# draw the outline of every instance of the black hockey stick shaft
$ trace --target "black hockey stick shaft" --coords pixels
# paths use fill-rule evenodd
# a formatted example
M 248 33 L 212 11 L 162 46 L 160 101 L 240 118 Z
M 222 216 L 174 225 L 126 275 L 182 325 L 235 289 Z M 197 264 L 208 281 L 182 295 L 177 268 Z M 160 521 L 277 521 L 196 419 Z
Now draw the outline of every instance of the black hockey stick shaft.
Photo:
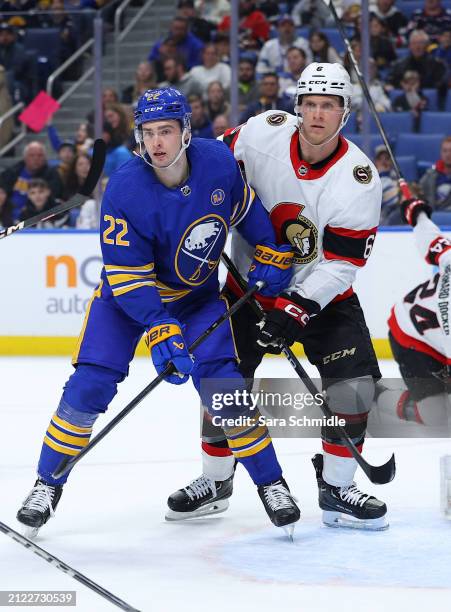
M 45 560 L 58 569 L 67 574 L 82 584 L 121 609 L 131 612 L 140 612 L 139 610 L 131 606 L 115 595 L 90 579 L 55 556 L 31 541 L 30 540 L 0 521 L 0 531 L 9 537 Z
M 67 201 L 60 204 L 50 209 L 37 214 L 15 225 L 6 228 L 0 231 L 0 239 L 5 238 L 18 231 L 32 227 L 43 221 L 48 220 L 62 213 L 77 207 L 83 204 L 92 197 L 92 193 L 102 173 L 105 160 L 106 150 L 106 145 L 102 139 L 97 139 L 94 144 L 91 165 L 89 172 L 79 192 Z
M 342 440 L 371 482 L 378 484 L 385 484 L 389 482 L 394 478 L 396 468 L 394 455 L 384 464 L 380 466 L 373 466 L 367 462 L 359 451 L 356 446 L 343 427 L 337 424 L 334 428 Z M 314 396 L 318 391 L 310 378 L 289 346 L 282 341 L 280 344 L 282 351 L 310 393 Z M 246 289 L 246 284 L 240 273 L 227 254 L 223 253 L 222 258 L 229 272 L 234 280 L 244 292 Z M 249 304 L 260 321 L 265 315 L 263 308 L 255 298 L 251 298 Z M 320 407 L 326 417 L 329 418 L 335 416 L 324 399 Z
M 393 151 L 382 123 L 380 119 L 370 92 L 353 53 L 350 42 L 343 26 L 334 6 L 333 0 L 323 0 L 330 10 L 347 50 L 351 62 L 356 73 L 364 95 L 381 135 L 393 165 L 398 181 L 398 183 L 404 199 L 411 199 L 412 195 L 409 187 L 401 172 L 400 168 Z
M 53 478 L 59 478 L 68 472 L 79 461 L 89 452 L 153 390 L 169 375 L 176 371 L 172 362 L 155 378 L 122 410 L 99 432 L 79 454 L 71 458 L 66 457 L 62 460 L 53 474 Z M 188 350 L 192 352 L 224 322 L 229 319 L 240 307 L 250 299 L 253 294 L 264 286 L 264 282 L 259 282 L 245 293 L 231 308 L 227 310 L 206 329 L 191 345 Z

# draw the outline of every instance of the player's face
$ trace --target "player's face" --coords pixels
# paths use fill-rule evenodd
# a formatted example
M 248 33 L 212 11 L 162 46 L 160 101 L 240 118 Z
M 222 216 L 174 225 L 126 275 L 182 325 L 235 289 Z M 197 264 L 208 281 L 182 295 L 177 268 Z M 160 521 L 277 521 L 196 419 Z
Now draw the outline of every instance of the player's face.
M 165 167 L 172 162 L 180 151 L 181 143 L 181 128 L 179 122 L 175 120 L 165 120 L 163 121 L 147 122 L 142 125 L 143 136 L 145 148 L 151 159 L 151 162 L 157 167 Z
M 301 110 L 303 119 L 302 130 L 307 140 L 314 144 L 320 144 L 328 139 L 338 130 L 344 110 L 339 96 L 311 95 L 304 95 L 302 99 Z

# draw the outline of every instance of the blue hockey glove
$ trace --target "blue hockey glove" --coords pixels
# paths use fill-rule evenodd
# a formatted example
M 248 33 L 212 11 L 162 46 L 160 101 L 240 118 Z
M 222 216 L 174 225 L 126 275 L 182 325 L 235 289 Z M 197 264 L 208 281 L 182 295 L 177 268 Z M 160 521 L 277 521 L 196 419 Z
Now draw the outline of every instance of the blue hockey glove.
M 276 296 L 288 286 L 290 282 L 292 274 L 291 268 L 294 254 L 291 245 L 280 245 L 269 244 L 265 245 L 257 245 L 255 251 L 248 275 L 248 284 L 249 288 L 253 287 L 258 281 L 263 281 L 267 284 L 259 293 L 265 296 Z
M 148 332 L 146 338 L 146 342 L 150 350 L 154 366 L 159 375 L 166 367 L 171 361 L 177 370 L 165 378 L 166 381 L 176 385 L 185 383 L 188 379 L 194 365 L 187 346 L 182 334 L 179 322 L 175 319 L 167 319 L 167 320 L 155 322 L 153 326 Z
M 320 312 L 320 307 L 318 303 L 293 293 L 289 294 L 283 293 L 276 299 L 273 310 L 270 311 L 263 321 L 258 324 L 260 329 L 257 336 L 257 344 L 261 347 L 265 348 L 268 353 L 278 354 L 281 352 L 280 345 L 280 341 L 284 341 L 289 347 L 296 341 L 302 340 L 303 332 L 311 317 L 314 316 Z

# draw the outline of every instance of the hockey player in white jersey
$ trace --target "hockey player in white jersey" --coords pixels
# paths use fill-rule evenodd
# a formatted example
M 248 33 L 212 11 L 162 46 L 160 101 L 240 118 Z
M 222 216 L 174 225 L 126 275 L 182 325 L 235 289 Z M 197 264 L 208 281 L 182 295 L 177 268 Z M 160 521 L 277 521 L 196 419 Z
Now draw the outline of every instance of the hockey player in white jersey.
M 386 388 L 379 382 L 377 390 L 377 406 L 383 423 L 383 415 L 391 415 L 397 419 L 425 426 L 422 434 L 437 437 L 448 437 L 449 394 L 451 387 L 450 284 L 451 280 L 451 241 L 442 235 L 439 228 L 430 220 L 431 209 L 427 203 L 418 199 L 402 203 L 402 213 L 405 220 L 412 225 L 416 244 L 421 256 L 430 264 L 439 268 L 434 275 L 415 287 L 393 306 L 388 320 L 390 345 L 406 386 L 404 390 Z
M 298 80 L 294 109 L 296 116 L 280 111 L 268 111 L 225 133 L 223 139 L 233 152 L 270 215 L 279 242 L 291 242 L 295 252 L 292 281 L 288 290 L 275 299 L 260 299 L 267 313 L 263 326 L 259 326 L 251 307 L 243 308 L 233 320 L 241 371 L 246 378 L 251 378 L 266 352 L 280 353 L 279 339 L 290 345 L 300 340 L 310 362 L 318 368 L 332 410 L 346 421 L 346 430 L 361 451 L 364 440 L 367 418 L 374 397 L 374 382 L 381 377 L 362 310 L 352 284 L 359 269 L 364 266 L 372 250 L 380 215 L 381 201 L 381 185 L 376 168 L 360 149 L 339 134 L 350 114 L 352 87 L 348 73 L 340 64 L 311 63 Z M 322 432 L 323 453 L 313 458 L 324 522 L 329 525 L 379 529 L 387 528 L 385 503 L 360 491 L 353 481 L 357 463 L 332 428 L 325 427 Z M 181 519 L 196 515 L 199 508 L 221 498 L 222 510 L 227 504 L 225 499 L 232 494 L 233 462 L 223 434 L 206 420 L 203 435 L 203 475 L 191 484 L 170 496 L 168 517 Z M 251 258 L 251 248 L 239 235 L 233 235 L 232 258 L 244 278 Z M 229 275 L 225 290 L 227 297 L 233 301 L 242 293 Z M 200 480 L 205 486 L 203 495 L 198 494 Z M 331 359 L 332 354 L 341 356 Z

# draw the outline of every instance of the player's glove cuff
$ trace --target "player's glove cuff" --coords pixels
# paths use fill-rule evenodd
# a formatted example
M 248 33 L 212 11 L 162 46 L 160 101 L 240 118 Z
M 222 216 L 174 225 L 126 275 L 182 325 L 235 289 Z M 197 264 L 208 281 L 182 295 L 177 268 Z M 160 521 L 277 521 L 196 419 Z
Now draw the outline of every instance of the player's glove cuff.
M 146 343 L 150 350 L 152 359 L 156 370 L 160 374 L 164 371 L 170 362 L 174 365 L 176 372 L 169 375 L 164 379 L 168 382 L 175 384 L 181 384 L 187 381 L 194 366 L 193 361 L 188 351 L 188 348 L 182 334 L 181 328 L 177 319 L 168 319 L 155 322 L 153 326 L 148 332 L 145 339 Z
M 294 254 L 291 245 L 281 245 L 268 244 L 264 245 L 257 245 L 255 251 L 248 275 L 248 286 L 252 287 L 259 281 L 265 281 L 265 287 L 258 292 L 262 295 L 269 296 L 277 295 L 282 291 L 287 288 L 290 282 L 292 274 L 291 268 L 293 261 Z
M 288 346 L 301 339 L 303 332 L 311 317 L 314 316 L 320 312 L 320 307 L 317 302 L 302 297 L 295 293 L 288 294 L 284 293 L 279 296 L 275 302 L 274 309 L 270 311 L 264 321 L 259 324 L 260 330 L 257 337 L 257 343 L 262 347 L 268 349 L 268 352 L 280 353 L 280 341 L 285 342 Z
M 417 198 L 414 198 L 402 201 L 401 203 L 401 209 L 403 220 L 407 223 L 413 227 L 415 227 L 420 212 L 424 212 L 430 219 L 432 213 L 432 209 L 429 204 L 425 201 Z

